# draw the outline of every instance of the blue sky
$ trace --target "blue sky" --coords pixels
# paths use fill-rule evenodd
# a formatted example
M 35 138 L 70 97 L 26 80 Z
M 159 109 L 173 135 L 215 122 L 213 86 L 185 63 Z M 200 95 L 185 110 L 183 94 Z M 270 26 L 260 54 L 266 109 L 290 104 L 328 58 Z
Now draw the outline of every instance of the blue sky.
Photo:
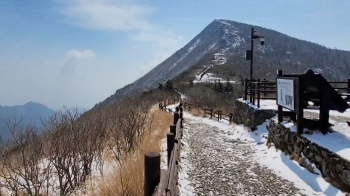
M 228 19 L 273 29 L 298 38 L 318 43 L 327 47 L 350 50 L 350 21 L 347 12 L 350 7 L 350 1 L 342 0 L 334 0 L 330 1 L 322 0 L 251 0 L 247 1 L 225 0 L 168 0 L 24 0 L 0 0 L 0 105 L 10 105 L 23 104 L 29 101 L 40 102 L 54 109 L 62 108 L 62 106 L 91 108 L 95 103 L 103 100 L 118 89 L 140 77 L 187 43 L 204 28 L 215 19 Z

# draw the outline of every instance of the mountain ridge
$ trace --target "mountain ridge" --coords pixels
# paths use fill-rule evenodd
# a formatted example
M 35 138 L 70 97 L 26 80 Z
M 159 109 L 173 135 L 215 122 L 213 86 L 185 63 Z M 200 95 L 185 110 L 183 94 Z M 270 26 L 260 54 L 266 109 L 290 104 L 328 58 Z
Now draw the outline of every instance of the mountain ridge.
M 16 119 L 17 122 L 22 119 L 20 123 L 20 127 L 24 128 L 26 126 L 30 124 L 33 125 L 38 128 L 38 131 L 41 132 L 43 127 L 42 122 L 42 120 L 45 121 L 51 116 L 55 113 L 55 111 L 40 103 L 30 101 L 22 105 L 6 106 L 1 106 L 0 104 L 0 134 L 4 139 L 8 139 L 10 137 L 10 133 L 7 126 L 7 122 L 9 121 L 13 123 Z
M 231 74 L 236 76 L 236 81 L 239 77 L 247 77 L 249 74 L 249 61 L 245 61 L 245 53 L 246 49 L 250 49 L 250 33 L 252 25 L 242 23 L 223 19 L 215 19 L 188 43 L 136 81 L 119 89 L 107 99 L 95 105 L 95 108 L 103 107 L 115 102 L 126 96 L 131 96 L 157 87 L 159 83 L 163 83 L 168 79 L 181 81 L 187 81 L 195 76 L 197 72 L 211 65 L 215 65 L 210 71 L 222 78 L 227 77 Z M 336 49 L 331 49 L 316 43 L 292 37 L 286 34 L 273 30 L 258 26 L 254 26 L 258 33 L 265 36 L 265 45 L 261 46 L 258 42 L 255 42 L 254 53 L 254 77 L 260 77 L 273 78 L 276 70 L 281 69 L 288 72 L 293 71 L 301 72 L 308 68 L 313 68 L 313 70 L 324 75 L 328 80 L 341 79 L 345 79 L 350 74 L 350 52 Z

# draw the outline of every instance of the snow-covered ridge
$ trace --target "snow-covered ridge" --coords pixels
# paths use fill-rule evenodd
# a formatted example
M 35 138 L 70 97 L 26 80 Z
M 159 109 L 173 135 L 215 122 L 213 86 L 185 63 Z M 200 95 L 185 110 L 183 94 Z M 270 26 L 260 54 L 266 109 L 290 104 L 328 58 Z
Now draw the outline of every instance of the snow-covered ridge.
M 195 47 L 196 49 L 196 47 L 201 40 L 199 39 L 197 39 L 193 45 L 189 48 L 188 49 L 186 52 L 187 53 L 185 53 L 174 63 L 173 64 L 170 68 L 170 70 L 172 69 L 177 65 L 184 59 L 192 52 Z

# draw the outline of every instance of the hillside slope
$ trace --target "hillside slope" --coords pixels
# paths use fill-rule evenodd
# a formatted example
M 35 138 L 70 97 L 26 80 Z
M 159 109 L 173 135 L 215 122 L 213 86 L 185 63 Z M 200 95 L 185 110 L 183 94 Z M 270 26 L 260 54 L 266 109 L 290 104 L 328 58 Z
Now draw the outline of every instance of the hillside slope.
M 220 19 L 212 22 L 186 45 L 142 77 L 134 82 L 116 91 L 116 93 L 94 107 L 103 107 L 118 100 L 127 95 L 131 95 L 157 87 L 159 83 L 165 82 L 168 79 L 177 79 L 177 82 L 189 80 L 211 65 L 215 65 L 209 71 L 219 77 L 224 78 L 235 77 L 232 79 L 247 77 L 249 73 L 249 61 L 245 61 L 245 53 L 246 49 L 250 48 L 250 37 L 251 25 Z M 279 32 L 261 27 L 255 27 L 261 35 L 265 35 L 265 45 L 261 46 L 258 41 L 255 42 L 254 57 L 254 77 L 273 79 L 276 69 L 282 69 L 286 72 L 299 72 L 303 71 L 307 68 L 312 68 L 317 72 L 322 73 L 328 80 L 342 80 L 349 77 L 350 69 L 350 52 L 327 48 L 323 46 L 291 37 Z

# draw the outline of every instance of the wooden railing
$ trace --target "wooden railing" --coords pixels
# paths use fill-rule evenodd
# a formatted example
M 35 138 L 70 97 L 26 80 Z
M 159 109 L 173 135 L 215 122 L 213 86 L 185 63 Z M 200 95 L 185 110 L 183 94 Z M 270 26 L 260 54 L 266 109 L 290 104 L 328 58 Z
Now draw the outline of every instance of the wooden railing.
M 182 132 L 182 120 L 183 122 L 182 108 L 179 106 L 178 111 L 174 111 L 174 125 L 170 125 L 170 133 L 167 134 L 167 151 L 168 163 L 167 161 L 168 169 L 166 170 L 160 170 L 160 154 L 153 152 L 149 152 L 145 154 L 144 181 L 144 196 L 174 196 L 179 194 L 178 185 L 178 165 L 180 157 L 181 144 Z
M 166 108 L 170 105 L 175 104 L 179 102 L 180 100 L 174 98 L 172 99 L 168 99 L 159 103 L 159 109 L 160 109 L 167 112 L 171 113 L 175 112 L 171 110 L 172 109 Z
M 203 110 L 207 116 L 208 115 L 210 118 L 211 119 L 217 119 L 219 121 L 224 119 L 230 122 L 232 121 L 232 117 L 233 115 L 232 113 L 228 114 L 222 113 L 224 112 L 218 109 L 208 108 L 203 108 L 199 106 L 196 106 L 192 104 L 186 102 L 182 102 L 183 104 L 184 109 L 190 111 L 192 109 L 196 109 Z
M 260 107 L 260 100 L 268 99 L 271 100 L 276 100 L 276 90 L 277 86 L 276 85 L 276 81 L 269 81 L 265 79 L 262 80 L 258 79 L 253 79 L 251 82 L 250 80 L 246 78 L 245 81 L 244 101 L 249 99 L 252 104 L 255 105 L 256 103 L 257 107 Z M 336 90 L 341 94 L 347 96 L 347 100 L 350 100 L 350 79 L 347 79 L 347 81 L 339 81 L 329 82 L 335 90 Z M 252 92 L 250 95 L 250 91 Z

